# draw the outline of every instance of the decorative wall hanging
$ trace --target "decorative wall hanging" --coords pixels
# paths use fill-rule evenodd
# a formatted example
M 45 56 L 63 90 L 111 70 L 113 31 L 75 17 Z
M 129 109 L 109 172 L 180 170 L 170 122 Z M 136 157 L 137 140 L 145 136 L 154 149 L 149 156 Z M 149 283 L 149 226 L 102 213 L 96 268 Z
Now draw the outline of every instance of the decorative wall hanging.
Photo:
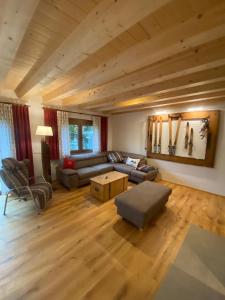
M 148 121 L 147 146 L 147 157 L 177 162 L 209 167 L 213 167 L 216 149 L 216 145 L 219 121 L 219 111 L 203 111 L 199 112 L 187 112 L 158 116 L 149 116 Z

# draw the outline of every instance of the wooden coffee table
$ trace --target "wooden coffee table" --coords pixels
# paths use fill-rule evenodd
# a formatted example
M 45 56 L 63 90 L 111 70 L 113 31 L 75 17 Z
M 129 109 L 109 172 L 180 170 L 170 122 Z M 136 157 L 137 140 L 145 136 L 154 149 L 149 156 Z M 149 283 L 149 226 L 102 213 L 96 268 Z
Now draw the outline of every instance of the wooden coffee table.
M 116 171 L 112 171 L 112 172 L 107 173 L 91 178 L 91 195 L 99 200 L 104 201 L 111 199 L 120 193 L 126 190 L 127 190 L 128 182 L 128 175 Z

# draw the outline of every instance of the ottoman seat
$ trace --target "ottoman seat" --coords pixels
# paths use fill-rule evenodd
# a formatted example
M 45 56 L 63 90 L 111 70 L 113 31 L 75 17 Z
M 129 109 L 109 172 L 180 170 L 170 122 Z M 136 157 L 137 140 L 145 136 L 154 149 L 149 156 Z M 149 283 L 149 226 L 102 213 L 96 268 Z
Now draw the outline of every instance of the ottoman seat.
M 146 181 L 133 188 L 119 195 L 115 199 L 115 203 L 117 207 L 117 211 L 120 216 L 132 223 L 139 228 L 142 228 L 162 210 L 166 203 L 172 191 L 171 189 L 161 184 Z

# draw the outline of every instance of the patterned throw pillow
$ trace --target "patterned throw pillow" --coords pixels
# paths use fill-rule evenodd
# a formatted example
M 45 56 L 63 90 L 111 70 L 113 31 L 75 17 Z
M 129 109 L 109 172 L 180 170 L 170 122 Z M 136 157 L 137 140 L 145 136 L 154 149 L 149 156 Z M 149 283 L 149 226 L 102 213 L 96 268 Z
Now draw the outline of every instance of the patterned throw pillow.
M 122 157 L 121 153 L 114 151 L 110 152 L 108 154 L 108 160 L 112 163 L 119 163 L 123 161 L 123 155 Z
M 146 165 L 146 159 L 145 158 L 141 158 L 137 168 L 143 165 Z
M 152 166 L 144 164 L 143 164 L 139 166 L 138 165 L 137 170 L 147 173 L 154 170 L 158 170 Z
M 135 168 L 136 169 L 137 168 L 140 161 L 140 159 L 136 159 L 128 157 L 126 161 L 126 164 Z

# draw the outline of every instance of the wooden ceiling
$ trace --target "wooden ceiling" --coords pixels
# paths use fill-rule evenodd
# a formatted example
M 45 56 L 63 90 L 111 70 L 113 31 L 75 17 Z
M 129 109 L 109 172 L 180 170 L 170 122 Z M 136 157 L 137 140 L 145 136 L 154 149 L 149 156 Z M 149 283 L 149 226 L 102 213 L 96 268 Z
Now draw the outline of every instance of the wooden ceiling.
M 41 94 L 46 105 L 58 105 L 69 108 L 87 109 L 107 113 L 116 113 L 184 103 L 197 103 L 219 101 L 225 101 L 225 0 L 85 0 L 1 0 L 0 23 L 0 75 L 1 85 L 8 89 L 14 89 L 19 98 L 26 98 L 34 94 Z

